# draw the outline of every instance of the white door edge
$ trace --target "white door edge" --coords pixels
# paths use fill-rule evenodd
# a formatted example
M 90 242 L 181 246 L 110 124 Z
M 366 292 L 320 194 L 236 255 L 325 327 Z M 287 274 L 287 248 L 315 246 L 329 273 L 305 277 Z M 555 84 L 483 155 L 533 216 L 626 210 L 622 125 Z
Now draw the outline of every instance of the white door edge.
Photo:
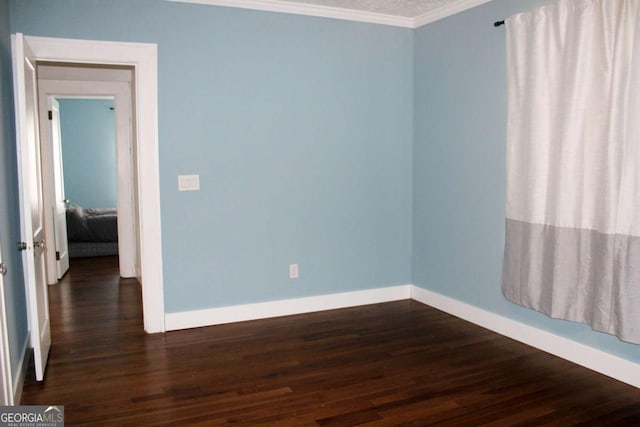
M 27 41 L 22 34 L 14 34 L 12 38 L 12 56 L 13 64 L 17 162 L 19 182 L 18 189 L 20 201 L 20 225 L 24 281 L 26 294 L 29 329 L 33 351 L 36 381 L 43 381 L 50 347 L 49 308 L 46 281 L 44 250 L 44 221 L 42 209 L 42 191 L 40 153 L 40 141 L 37 105 L 36 59 Z

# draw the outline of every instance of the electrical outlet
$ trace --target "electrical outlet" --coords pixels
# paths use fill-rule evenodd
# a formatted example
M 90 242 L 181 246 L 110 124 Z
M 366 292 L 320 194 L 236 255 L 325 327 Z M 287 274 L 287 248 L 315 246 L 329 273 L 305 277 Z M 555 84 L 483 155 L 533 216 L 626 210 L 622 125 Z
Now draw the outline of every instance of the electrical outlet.
M 299 265 L 297 264 L 290 264 L 289 267 L 289 278 L 292 279 L 297 279 L 299 276 Z

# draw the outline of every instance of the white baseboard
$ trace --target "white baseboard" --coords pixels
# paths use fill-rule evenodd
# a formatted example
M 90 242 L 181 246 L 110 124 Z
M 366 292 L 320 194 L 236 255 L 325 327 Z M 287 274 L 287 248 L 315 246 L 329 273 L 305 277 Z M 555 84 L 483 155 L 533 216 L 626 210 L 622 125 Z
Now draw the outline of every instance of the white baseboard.
M 411 286 L 411 298 L 417 301 L 435 308 L 541 350 L 605 375 L 640 389 L 640 364 L 635 363 L 608 353 L 514 320 L 479 308 L 460 301 L 416 286 Z
M 317 296 L 291 299 L 260 303 L 231 306 L 217 308 L 165 314 L 165 330 L 167 331 L 237 322 L 306 313 L 400 300 L 410 298 L 412 285 L 399 285 L 390 287 Z
M 27 334 L 21 352 L 20 363 L 18 367 L 14 385 L 13 384 L 14 400 L 14 405 L 20 405 L 21 397 L 30 357 L 30 353 L 29 351 L 31 348 L 30 343 L 30 339 L 29 334 Z
M 513 339 L 633 386 L 640 389 L 640 365 L 630 361 L 588 346 L 460 301 L 413 285 L 400 285 L 391 287 L 259 303 L 231 306 L 209 309 L 165 314 L 165 331 L 176 330 L 298 314 L 408 299 L 412 299 Z

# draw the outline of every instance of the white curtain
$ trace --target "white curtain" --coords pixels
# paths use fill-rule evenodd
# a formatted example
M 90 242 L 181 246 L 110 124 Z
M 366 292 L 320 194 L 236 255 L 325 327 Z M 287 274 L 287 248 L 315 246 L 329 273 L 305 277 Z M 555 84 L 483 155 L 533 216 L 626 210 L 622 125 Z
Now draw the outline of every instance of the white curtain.
M 617 335 L 622 340 L 640 344 L 640 0 L 562 0 L 530 12 L 516 15 L 506 20 L 508 77 L 507 178 L 506 235 L 502 288 L 506 299 L 542 312 L 552 317 L 587 323 L 597 330 Z

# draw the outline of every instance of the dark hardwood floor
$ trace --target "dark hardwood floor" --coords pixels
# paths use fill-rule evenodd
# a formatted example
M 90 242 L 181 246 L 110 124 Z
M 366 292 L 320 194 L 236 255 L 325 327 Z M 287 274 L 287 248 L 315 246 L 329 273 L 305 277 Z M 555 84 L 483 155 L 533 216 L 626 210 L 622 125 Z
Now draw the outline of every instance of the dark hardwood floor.
M 116 258 L 73 260 L 71 270 L 59 285 L 49 288 L 53 345 L 44 383 L 36 383 L 30 370 L 23 392 L 22 404 L 65 405 L 66 425 L 117 426 L 180 425 L 307 426 L 400 425 L 505 426 L 640 425 L 640 394 L 639 390 L 412 301 L 404 301 L 228 325 L 149 335 L 143 333 L 140 289 L 135 280 L 118 279 Z

